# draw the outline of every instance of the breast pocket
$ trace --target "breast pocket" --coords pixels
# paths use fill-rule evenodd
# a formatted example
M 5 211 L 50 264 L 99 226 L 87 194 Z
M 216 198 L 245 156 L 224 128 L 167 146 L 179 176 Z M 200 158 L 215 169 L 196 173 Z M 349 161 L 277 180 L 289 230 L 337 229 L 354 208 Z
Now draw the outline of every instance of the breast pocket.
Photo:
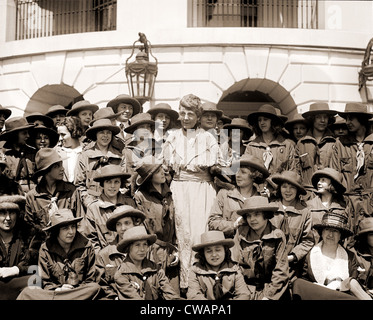
M 367 168 L 369 169 L 373 169 L 373 153 L 370 153 L 367 158 L 366 162 L 367 164 Z
M 352 171 L 352 159 L 350 158 L 340 158 L 341 164 L 341 171 L 343 172 L 347 172 L 351 173 Z

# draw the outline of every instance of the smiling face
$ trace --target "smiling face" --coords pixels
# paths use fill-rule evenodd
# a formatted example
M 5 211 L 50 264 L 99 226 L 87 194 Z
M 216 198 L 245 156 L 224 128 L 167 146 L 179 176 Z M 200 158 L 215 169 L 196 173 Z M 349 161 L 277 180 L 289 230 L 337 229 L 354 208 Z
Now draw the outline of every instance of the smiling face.
M 120 189 L 121 185 L 121 180 L 119 177 L 115 177 L 115 178 L 104 180 L 103 185 L 103 192 L 107 197 L 111 198 L 116 197 Z
M 4 209 L 0 210 L 0 230 L 7 232 L 11 231 L 14 227 L 16 223 L 17 215 L 17 211 L 13 210 Z
M 73 144 L 73 139 L 70 132 L 65 125 L 62 125 L 57 128 L 57 132 L 58 132 L 62 141 L 62 143 L 63 147 L 67 148 L 71 148 Z
M 204 253 L 207 263 L 213 267 L 219 267 L 223 262 L 225 258 L 225 249 L 223 245 L 214 245 L 212 246 L 208 246 L 204 248 Z
M 321 177 L 318 182 L 317 185 L 317 192 L 320 194 L 330 193 L 331 183 L 331 179 L 330 179 L 326 177 Z
M 197 123 L 198 119 L 198 117 L 196 113 L 188 109 L 183 106 L 180 106 L 179 112 L 181 124 L 182 126 L 185 130 L 194 128 Z
M 117 108 L 117 113 L 123 112 L 122 114 L 118 116 L 117 120 L 122 122 L 126 122 L 132 117 L 133 113 L 133 109 L 132 105 L 127 104 L 123 103 L 120 103 Z
M 42 148 L 48 148 L 50 145 L 50 140 L 48 135 L 40 132 L 39 134 L 38 132 L 35 138 L 35 146 L 38 150 Z
M 96 142 L 99 147 L 107 148 L 111 142 L 112 140 L 112 131 L 108 130 L 101 130 L 96 133 L 96 138 L 97 138 Z
M 289 205 L 296 199 L 297 193 L 297 187 L 292 184 L 285 182 L 284 181 L 281 185 L 280 190 L 282 198 L 282 201 L 284 205 Z
M 60 227 L 59 232 L 57 238 L 57 240 L 61 243 L 63 247 L 72 243 L 75 237 L 77 229 L 77 225 L 75 224 L 71 224 L 69 225 Z
M 83 110 L 78 113 L 78 117 L 80 118 L 82 125 L 88 127 L 93 118 L 93 114 L 91 110 Z

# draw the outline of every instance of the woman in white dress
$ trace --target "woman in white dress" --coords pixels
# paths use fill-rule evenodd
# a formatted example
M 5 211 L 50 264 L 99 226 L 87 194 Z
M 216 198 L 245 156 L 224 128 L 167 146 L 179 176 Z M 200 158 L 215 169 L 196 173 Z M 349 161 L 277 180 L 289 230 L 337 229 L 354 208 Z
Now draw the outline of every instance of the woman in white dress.
M 180 120 L 182 128 L 176 130 L 171 133 L 164 144 L 163 151 L 163 158 L 173 178 L 170 187 L 174 198 L 176 227 L 176 235 L 180 252 L 180 287 L 182 294 L 186 292 L 188 285 L 188 275 L 189 269 L 194 261 L 194 256 L 192 250 L 192 246 L 197 243 L 200 239 L 201 234 L 207 231 L 207 222 L 209 214 L 216 197 L 216 192 L 210 172 L 210 168 L 218 162 L 218 145 L 217 141 L 213 135 L 199 127 L 199 121 L 202 114 L 201 102 L 199 98 L 191 93 L 183 97 L 180 102 L 179 111 Z
M 64 120 L 60 126 L 58 126 L 57 130 L 60 136 L 60 140 L 62 141 L 62 146 L 57 146 L 56 149 L 60 156 L 64 159 L 63 164 L 65 171 L 65 181 L 74 182 L 74 172 L 77 161 L 78 156 L 82 151 L 82 144 L 80 141 L 81 135 L 82 137 L 84 131 L 79 118 L 72 116 L 67 116 Z

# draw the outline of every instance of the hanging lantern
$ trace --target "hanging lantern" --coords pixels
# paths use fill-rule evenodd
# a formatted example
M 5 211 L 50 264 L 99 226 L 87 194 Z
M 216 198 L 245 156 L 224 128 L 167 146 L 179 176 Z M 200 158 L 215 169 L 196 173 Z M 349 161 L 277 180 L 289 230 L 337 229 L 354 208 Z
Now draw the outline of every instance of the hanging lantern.
M 158 61 L 153 55 L 151 51 L 151 45 L 144 33 L 139 33 L 139 39 L 134 42 L 132 48 L 132 52 L 130 56 L 126 61 L 125 69 L 129 90 L 130 95 L 138 100 L 142 104 L 147 101 L 151 99 L 153 94 L 155 81 L 157 75 L 158 67 L 157 68 Z M 134 62 L 129 62 L 130 58 L 133 56 L 136 46 L 135 46 L 138 41 L 144 44 L 136 48 L 141 52 L 137 53 Z M 149 62 L 149 54 L 154 58 L 154 62 Z

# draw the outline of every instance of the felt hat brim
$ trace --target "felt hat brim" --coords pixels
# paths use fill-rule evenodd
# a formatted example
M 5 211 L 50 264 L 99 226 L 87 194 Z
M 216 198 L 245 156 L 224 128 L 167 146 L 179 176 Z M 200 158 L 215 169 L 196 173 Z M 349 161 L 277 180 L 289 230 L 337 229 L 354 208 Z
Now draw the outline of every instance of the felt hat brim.
M 110 130 L 113 134 L 113 136 L 118 134 L 120 132 L 120 128 L 118 126 L 112 125 L 105 125 L 103 126 L 91 127 L 86 130 L 86 137 L 93 141 L 96 141 L 97 137 L 96 138 L 96 133 L 99 131 L 106 130 Z
M 302 114 L 303 117 L 306 118 L 310 116 L 321 114 L 327 114 L 331 116 L 333 116 L 337 114 L 337 111 L 333 110 L 311 110 L 313 111 L 308 111 Z
M 192 250 L 194 251 L 198 251 L 203 248 L 210 246 L 222 245 L 227 247 L 230 248 L 234 246 L 234 240 L 232 239 L 223 239 L 225 240 L 221 240 L 205 243 L 203 243 L 192 246 Z
M 262 116 L 270 119 L 274 119 L 280 123 L 280 124 L 284 125 L 285 121 L 286 121 L 287 117 L 283 116 L 284 117 L 280 117 L 277 115 L 272 113 L 266 112 L 254 112 L 250 114 L 249 114 L 247 118 L 247 121 L 251 124 L 255 123 L 257 121 L 258 117 Z
M 154 165 L 154 167 L 149 171 L 145 177 L 141 177 L 140 175 L 137 176 L 136 181 L 136 185 L 139 186 L 143 185 L 153 174 L 155 172 L 162 166 L 162 163 Z
M 119 104 L 122 103 L 128 104 L 132 106 L 133 108 L 133 112 L 132 116 L 139 113 L 141 109 L 141 105 L 136 99 L 129 97 L 118 97 L 108 102 L 107 107 L 111 107 L 115 113 L 117 113 L 117 109 Z
M 70 109 L 66 114 L 66 116 L 71 116 L 78 115 L 79 112 L 84 110 L 88 110 L 92 111 L 92 113 L 96 112 L 99 108 L 98 106 L 93 104 L 88 104 L 90 105 L 83 105 L 74 109 Z
M 157 238 L 158 237 L 154 234 L 149 234 L 145 235 L 141 234 L 141 235 L 134 236 L 128 239 L 125 239 L 119 242 L 117 246 L 117 250 L 122 253 L 124 253 L 126 248 L 132 243 L 136 241 L 144 240 L 148 241 L 150 245 L 154 244 L 156 242 Z
M 106 227 L 107 225 L 108 230 L 112 231 L 116 231 L 116 225 L 117 221 L 125 217 L 132 217 L 139 218 L 144 221 L 146 219 L 146 215 L 141 211 L 137 209 L 134 208 L 133 210 L 126 210 L 122 212 L 115 214 L 111 215 L 106 222 Z
M 171 109 L 158 107 L 154 107 L 154 108 L 148 110 L 147 113 L 151 114 L 154 118 L 158 113 L 164 113 L 170 116 L 171 120 L 172 120 L 176 121 L 179 117 L 179 113 L 176 111 Z
M 152 126 L 153 127 L 155 127 L 155 121 L 153 120 L 141 120 L 123 129 L 127 133 L 133 134 L 136 130 L 138 126 L 144 124 L 148 124 Z
M 56 228 L 57 227 L 68 226 L 66 225 L 74 224 L 79 222 L 84 218 L 82 217 L 77 217 L 79 218 L 70 219 L 72 220 L 63 221 L 54 225 L 52 225 L 48 227 L 41 229 L 44 231 L 51 231 L 51 230 Z
M 283 176 L 279 175 L 273 175 L 271 178 L 273 182 L 279 185 L 284 182 L 285 182 L 289 183 L 293 185 L 299 190 L 300 194 L 305 195 L 307 194 L 307 192 L 303 186 L 297 182 L 293 180 Z
M 6 131 L 2 132 L 0 135 L 0 141 L 4 141 L 9 139 L 10 136 L 16 132 L 18 132 L 24 130 L 30 129 L 36 126 L 33 124 L 29 124 L 31 125 L 27 125 L 16 128 Z

